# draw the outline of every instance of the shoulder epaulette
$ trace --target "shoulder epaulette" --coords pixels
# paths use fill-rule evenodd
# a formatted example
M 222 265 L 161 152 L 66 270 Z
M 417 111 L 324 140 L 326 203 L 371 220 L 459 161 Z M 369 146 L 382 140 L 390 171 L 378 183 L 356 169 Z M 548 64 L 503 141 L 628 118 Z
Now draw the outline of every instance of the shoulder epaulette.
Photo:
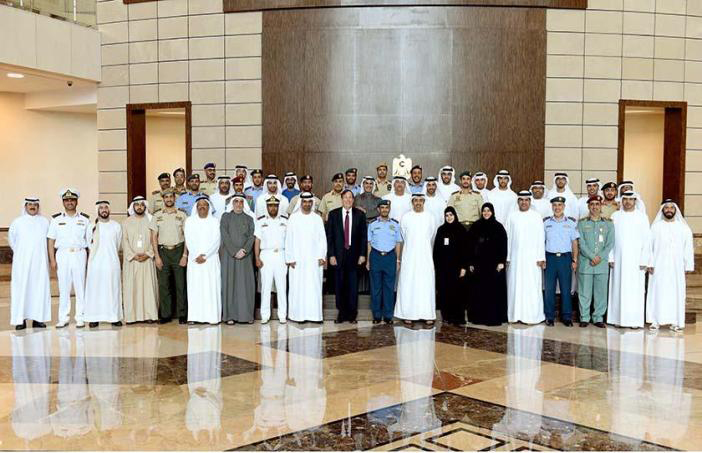
M 451 195 L 454 195 L 460 193 L 460 190 L 459 190 L 452 192 Z
M 80 212 L 80 216 L 81 215 L 89 219 L 90 217 L 89 215 L 83 212 Z
M 154 215 L 162 211 L 162 209 L 156 209 L 158 210 L 154 211 L 152 215 Z
M 392 218 L 390 218 L 391 221 L 399 224 L 399 223 L 396 219 Z
M 266 217 L 267 216 L 263 215 L 259 217 L 258 216 L 257 220 L 260 220 Z
M 543 220 L 544 223 L 546 221 L 551 218 L 549 217 L 544 217 Z
M 576 218 L 572 217 L 567 217 L 567 219 L 572 220 L 572 221 L 577 223 L 579 221 Z
M 156 195 L 160 193 L 162 191 L 158 190 L 154 190 L 152 193 L 152 195 Z
M 62 213 L 58 212 L 60 213 L 57 213 L 53 215 L 52 214 L 52 218 L 55 218 L 61 216 Z
M 176 208 L 176 212 L 177 211 L 181 212 L 187 216 L 187 212 L 185 210 L 178 208 Z
M 287 219 L 289 218 L 288 215 L 281 215 L 282 218 Z

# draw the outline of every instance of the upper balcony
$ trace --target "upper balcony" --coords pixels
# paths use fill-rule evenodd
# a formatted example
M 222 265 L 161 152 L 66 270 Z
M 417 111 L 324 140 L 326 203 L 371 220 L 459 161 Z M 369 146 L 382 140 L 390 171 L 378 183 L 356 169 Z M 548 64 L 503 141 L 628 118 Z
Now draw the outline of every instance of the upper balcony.
M 88 27 L 96 28 L 96 0 L 0 0 L 0 5 L 6 5 L 27 10 L 39 14 L 55 18 L 64 20 Z

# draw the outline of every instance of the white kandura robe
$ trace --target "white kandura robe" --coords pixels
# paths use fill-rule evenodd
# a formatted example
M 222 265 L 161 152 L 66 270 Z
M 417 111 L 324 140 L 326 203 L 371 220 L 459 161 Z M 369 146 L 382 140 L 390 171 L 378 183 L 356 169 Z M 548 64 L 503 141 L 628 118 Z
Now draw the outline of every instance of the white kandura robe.
M 10 325 L 21 325 L 25 319 L 41 322 L 47 322 L 51 320 L 51 300 L 46 236 L 48 231 L 49 221 L 39 214 L 32 216 L 28 214 L 23 214 L 11 223 L 8 234 L 8 241 L 13 253 L 11 279 L 11 308 Z
M 219 255 L 220 239 L 220 228 L 219 221 L 210 214 L 205 218 L 200 218 L 196 211 L 186 219 L 184 227 L 185 240 L 188 251 L 188 259 L 186 275 L 187 283 L 188 313 L 188 321 L 215 324 L 221 322 L 222 310 L 221 287 L 221 271 Z M 206 262 L 200 264 L 194 260 L 201 255 L 205 255 Z
M 520 321 L 527 324 L 537 324 L 545 320 L 543 302 L 542 283 L 543 271 L 537 264 L 538 261 L 545 261 L 545 237 L 543 220 L 535 210 L 530 209 L 525 212 L 517 210 L 510 216 L 506 230 L 508 239 L 507 262 L 508 321 L 512 323 Z
M 540 199 L 532 199 L 531 204 L 531 208 L 535 210 L 539 214 L 542 219 L 548 217 L 549 217 L 553 214 L 551 202 L 544 197 Z
M 650 230 L 646 214 L 638 210 L 630 212 L 619 210 L 612 214 L 612 220 L 615 230 L 614 246 L 609 256 L 609 262 L 614 263 L 614 267 L 610 270 L 609 289 L 609 304 L 607 314 L 607 323 L 625 327 L 644 327 L 644 309 L 645 271 L 640 269 L 640 266 L 648 266 L 650 258 Z
M 435 295 L 435 271 L 433 261 L 433 242 L 437 229 L 432 214 L 426 211 L 420 212 L 411 211 L 404 215 L 400 223 L 403 239 L 403 246 L 397 293 L 397 301 L 394 311 L 394 317 L 405 320 L 434 320 L 436 316 Z
M 382 199 L 391 201 L 389 217 L 399 222 L 404 214 L 412 210 L 411 199 L 411 195 L 408 188 L 402 196 L 396 195 L 394 191 L 382 197 Z
M 219 191 L 209 197 L 213 210 L 213 216 L 217 218 L 217 219 L 221 219 L 222 215 L 227 211 L 227 199 L 233 194 L 231 191 L 223 196 Z
M 493 204 L 495 212 L 495 218 L 504 225 L 507 225 L 508 218 L 516 208 L 517 202 L 517 194 L 510 189 L 502 190 L 496 187 L 489 191 L 488 201 Z
M 98 221 L 93 233 L 88 262 L 86 280 L 84 322 L 116 322 L 122 320 L 123 314 L 121 284 L 121 267 L 118 253 L 122 239 L 122 229 L 120 224 L 112 219 L 107 222 Z
M 654 222 L 651 228 L 651 257 L 648 265 L 655 271 L 649 276 L 646 309 L 646 321 L 660 325 L 672 325 L 680 327 L 685 327 L 686 279 L 685 271 L 690 272 L 694 270 L 694 248 L 692 231 L 685 223 L 679 220 L 671 222 L 662 220 Z
M 441 196 L 444 200 L 448 201 L 448 200 L 453 193 L 460 190 L 460 188 L 455 182 L 451 182 L 448 184 L 444 184 L 440 177 L 437 181 L 437 195 Z
M 294 321 L 323 321 L 323 297 L 322 293 L 323 273 L 323 267 L 319 265 L 319 259 L 326 259 L 327 249 L 326 235 L 322 218 L 313 212 L 305 214 L 300 210 L 293 213 L 288 221 L 285 242 L 285 263 L 295 262 L 295 268 L 289 267 L 288 318 Z
M 447 201 L 444 199 L 437 193 L 434 197 L 426 196 L 425 201 L 424 209 L 431 214 L 434 220 L 436 229 L 444 223 L 444 212 L 447 206 Z

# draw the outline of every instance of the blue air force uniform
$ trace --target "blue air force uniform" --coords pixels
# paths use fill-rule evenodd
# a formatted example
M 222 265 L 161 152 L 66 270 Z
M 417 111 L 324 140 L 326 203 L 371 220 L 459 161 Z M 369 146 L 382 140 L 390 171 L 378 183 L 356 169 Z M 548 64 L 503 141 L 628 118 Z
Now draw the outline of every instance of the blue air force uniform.
M 572 281 L 572 270 L 571 265 L 575 257 L 572 256 L 572 241 L 577 240 L 579 236 L 576 220 L 565 216 L 558 220 L 552 216 L 544 219 L 545 236 L 546 240 L 545 249 L 546 255 L 544 313 L 547 321 L 553 321 L 555 317 L 556 293 L 556 287 L 557 281 L 560 288 L 562 305 L 561 310 L 561 318 L 564 322 L 572 320 L 572 309 L 570 292 Z
M 185 211 L 189 217 L 196 202 L 196 199 L 203 194 L 199 192 L 195 193 L 189 191 L 185 193 L 178 196 L 175 203 L 176 208 Z
M 374 320 L 392 321 L 395 301 L 394 294 L 398 258 L 395 252 L 396 245 L 402 242 L 400 223 L 393 219 L 383 220 L 379 217 L 368 225 L 368 242 L 371 247 L 371 251 L 369 255 L 370 265 L 371 308 Z

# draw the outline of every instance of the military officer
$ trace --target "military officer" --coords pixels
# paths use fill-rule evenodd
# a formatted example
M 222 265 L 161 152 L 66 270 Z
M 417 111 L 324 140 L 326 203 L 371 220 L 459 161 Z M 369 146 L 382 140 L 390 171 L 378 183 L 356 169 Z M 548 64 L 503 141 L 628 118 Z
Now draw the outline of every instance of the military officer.
M 601 215 L 601 207 L 602 197 L 597 194 L 588 198 L 588 205 L 589 215 L 578 223 L 579 240 L 578 281 L 578 289 L 580 320 L 580 327 L 586 327 L 591 319 L 590 311 L 594 300 L 594 310 L 592 314 L 592 320 L 597 327 L 604 328 L 604 315 L 607 309 L 609 267 L 608 266 L 608 256 L 614 245 L 614 227 L 612 222 Z
M 616 200 L 617 192 L 617 187 L 616 183 L 612 182 L 608 182 L 602 186 L 602 190 L 604 197 L 601 203 L 601 216 L 606 219 L 611 219 L 611 215 L 619 209 L 619 204 Z
M 171 187 L 171 177 L 169 173 L 165 172 L 158 175 L 158 181 L 161 188 L 152 192 L 150 207 L 150 212 L 152 213 L 163 208 L 162 190 L 163 191 Z
M 561 297 L 561 317 L 563 324 L 567 327 L 572 327 L 572 308 L 571 297 L 572 271 L 577 270 L 578 246 L 579 234 L 577 228 L 577 220 L 564 214 L 566 199 L 560 195 L 551 199 L 553 215 L 544 219 L 546 260 L 544 310 L 547 326 L 554 326 L 556 303 L 556 288 L 557 282 L 560 289 Z
M 472 189 L 471 172 L 465 171 L 459 175 L 460 190 L 452 194 L 449 198 L 447 206 L 454 207 L 458 215 L 459 222 L 467 229 L 476 221 L 481 217 L 481 209 L 484 202 L 482 195 L 479 192 Z
M 306 192 L 313 193 L 313 177 L 310 175 L 303 175 L 299 180 L 299 184 L 301 192 L 302 193 Z M 288 217 L 294 212 L 298 210 L 299 206 L 300 194 L 294 196 L 291 200 L 287 209 Z M 317 196 L 313 194 L 313 204 L 315 212 L 319 212 L 318 211 L 321 201 Z
M 251 170 L 252 186 L 246 187 L 244 192 L 246 199 L 249 203 L 251 210 L 255 212 L 255 208 L 256 202 L 258 198 L 264 191 L 264 182 L 262 170 L 258 169 Z
M 381 200 L 378 205 L 378 218 L 368 225 L 368 260 L 365 266 L 370 273 L 371 299 L 371 306 L 374 324 L 379 324 L 381 320 L 388 324 L 392 324 L 395 300 L 394 292 L 396 277 L 399 270 L 400 262 L 399 256 L 402 243 L 402 238 L 400 225 L 396 220 L 389 218 L 391 201 L 387 200 Z
M 185 184 L 186 182 L 186 174 L 184 168 L 178 168 L 173 171 L 174 185 L 174 192 L 176 197 L 182 194 L 187 192 L 187 188 Z
M 62 189 L 60 195 L 63 201 L 64 211 L 53 215 L 47 234 L 48 242 L 49 261 L 52 269 L 56 271 L 59 290 L 59 307 L 57 328 L 63 328 L 68 324 L 71 305 L 70 296 L 72 287 L 75 295 L 75 315 L 76 327 L 84 328 L 84 308 L 85 300 L 84 296 L 85 286 L 87 249 L 92 237 L 92 226 L 87 214 L 77 212 L 78 199 L 80 195 L 78 191 L 72 188 Z
M 324 195 L 321 200 L 320 205 L 318 210 L 326 224 L 326 222 L 330 211 L 334 209 L 342 206 L 342 199 L 341 195 L 344 185 L 344 175 L 341 173 L 336 173 L 332 178 L 332 190 Z
M 153 214 L 150 225 L 152 245 L 155 253 L 154 260 L 156 265 L 159 290 L 159 323 L 168 323 L 176 315 L 179 319 L 180 324 L 185 324 L 187 320 L 186 281 L 185 268 L 187 261 L 187 257 L 184 253 L 184 224 L 187 217 L 185 212 L 175 207 L 175 189 L 166 189 L 163 193 L 164 208 Z
M 205 164 L 204 169 L 206 177 L 205 181 L 201 182 L 200 187 L 200 192 L 205 194 L 209 196 L 217 192 L 218 192 L 218 183 L 216 179 L 216 165 L 211 162 Z
M 387 179 L 388 170 L 388 166 L 386 162 L 381 162 L 376 168 L 376 186 L 373 194 L 380 198 L 388 194 L 392 191 L 392 182 Z
M 189 191 L 179 196 L 176 201 L 176 207 L 185 212 L 189 217 L 198 197 L 202 195 L 199 189 L 200 183 L 200 178 L 198 174 L 190 174 L 187 179 Z
M 361 185 L 357 183 L 357 172 L 358 172 L 357 168 L 348 168 L 345 173 L 345 179 L 344 190 L 349 190 L 353 193 L 354 197 L 360 194 L 362 190 Z
M 277 295 L 277 315 L 280 323 L 285 323 L 287 318 L 286 280 L 287 272 L 287 266 L 285 262 L 285 240 L 288 216 L 278 213 L 280 202 L 276 197 L 272 196 L 266 200 L 267 214 L 259 217 L 255 223 L 255 241 L 254 245 L 255 263 L 260 272 L 261 290 L 261 321 L 264 325 L 270 320 L 271 312 L 271 292 L 274 281 Z

